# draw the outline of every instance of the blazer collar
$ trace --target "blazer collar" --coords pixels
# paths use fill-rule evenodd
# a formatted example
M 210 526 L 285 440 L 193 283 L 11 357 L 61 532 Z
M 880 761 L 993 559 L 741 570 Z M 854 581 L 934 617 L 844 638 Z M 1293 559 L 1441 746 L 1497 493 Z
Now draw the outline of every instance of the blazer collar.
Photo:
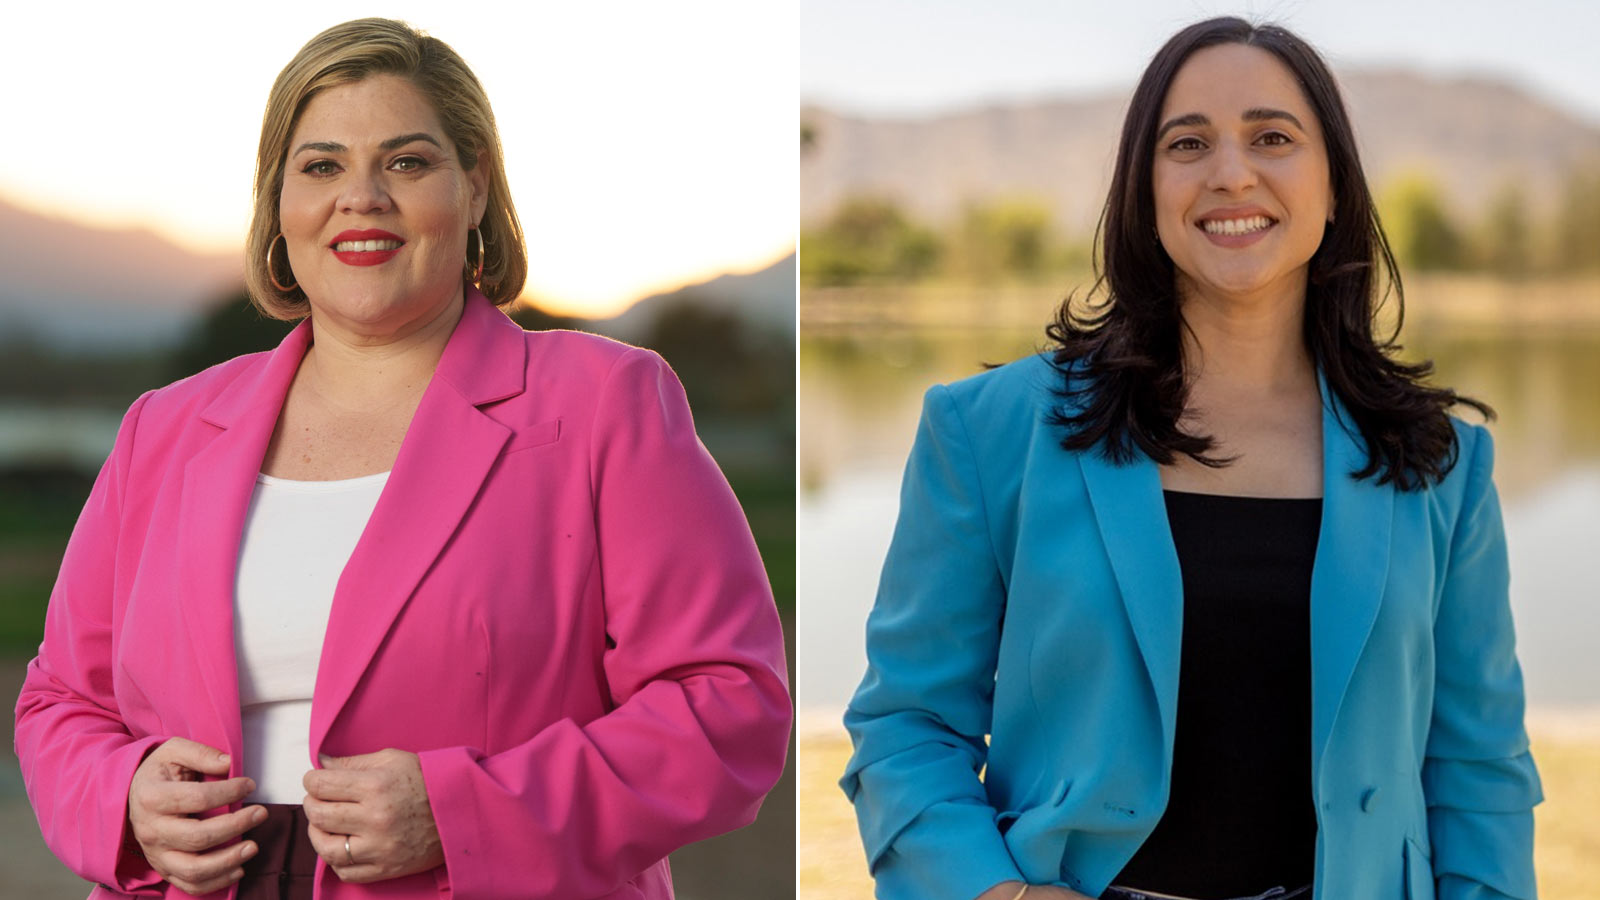
M 1319 368 L 1318 377 L 1323 399 L 1323 510 L 1311 590 L 1312 717 L 1313 774 L 1320 774 L 1323 756 L 1350 679 L 1376 620 L 1388 575 L 1395 496 L 1393 483 L 1380 486 L 1370 477 L 1357 482 L 1351 474 L 1367 466 L 1367 443 Z
M 451 338 L 410 425 L 387 484 L 338 583 L 325 636 L 312 707 L 310 748 L 313 765 L 345 705 L 360 700 L 354 692 L 366 669 L 423 578 L 452 537 L 483 486 L 513 430 L 481 411 L 478 406 L 522 392 L 526 370 L 526 343 L 523 330 L 472 289 L 461 320 Z M 368 752 L 383 748 L 345 743 L 325 749 L 334 755 Z
M 1311 585 L 1312 740 L 1314 772 L 1320 772 L 1320 762 L 1349 681 L 1376 618 L 1388 569 L 1394 494 L 1392 485 L 1377 486 L 1370 478 L 1357 482 L 1350 475 L 1366 464 L 1366 444 L 1319 369 L 1319 387 L 1323 400 L 1322 444 L 1323 508 Z M 1182 576 L 1172 539 L 1156 463 L 1136 448 L 1134 461 L 1118 466 L 1097 450 L 1077 454 L 1101 535 L 1156 696 L 1169 757 L 1174 739 L 1183 615 Z
M 469 286 L 462 313 L 417 410 L 380 499 L 337 585 L 318 672 L 312 712 L 312 759 L 389 628 L 471 504 L 512 430 L 480 411 L 479 406 L 523 392 L 527 349 L 522 330 Z M 178 598 L 228 750 L 237 761 L 242 744 L 233 617 L 234 586 L 240 542 L 255 482 L 289 387 L 311 341 L 310 322 L 301 322 L 263 361 L 245 368 L 198 415 L 220 431 L 185 464 L 176 551 L 193 587 Z
M 446 346 L 433 379 L 450 386 L 467 405 L 480 406 L 522 393 L 525 387 L 527 350 L 524 331 L 491 303 L 474 287 L 468 285 L 462 317 Z

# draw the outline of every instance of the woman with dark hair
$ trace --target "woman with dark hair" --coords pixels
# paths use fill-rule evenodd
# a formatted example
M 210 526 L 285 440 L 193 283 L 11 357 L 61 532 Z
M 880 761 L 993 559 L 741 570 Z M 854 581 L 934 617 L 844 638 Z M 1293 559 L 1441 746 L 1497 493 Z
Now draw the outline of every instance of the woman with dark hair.
M 1430 366 L 1401 364 L 1373 323 L 1386 286 L 1401 303 L 1400 282 L 1361 170 L 1352 131 L 1333 77 L 1313 49 L 1287 30 L 1223 17 L 1176 34 L 1147 67 L 1130 103 L 1100 233 L 1099 303 L 1085 310 L 1069 299 L 1047 331 L 1055 350 L 930 392 L 905 477 L 901 514 L 868 627 L 869 670 L 845 717 L 856 747 L 841 785 L 854 802 L 880 898 L 1450 898 L 1534 898 L 1531 809 L 1542 797 L 1522 723 L 1523 696 L 1507 596 L 1507 563 L 1487 431 L 1448 414 L 1459 403 L 1489 415 L 1487 406 L 1424 382 Z

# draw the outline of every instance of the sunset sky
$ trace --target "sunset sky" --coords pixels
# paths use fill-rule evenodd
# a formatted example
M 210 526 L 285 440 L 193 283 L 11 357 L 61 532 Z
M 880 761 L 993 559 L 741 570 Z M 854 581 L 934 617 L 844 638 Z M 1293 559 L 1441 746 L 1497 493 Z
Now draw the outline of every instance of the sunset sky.
M 304 42 L 331 24 L 373 14 L 405 19 L 452 45 L 475 70 L 493 102 L 506 151 L 509 184 L 529 239 L 529 294 L 557 308 L 594 315 L 613 313 L 641 296 L 719 274 L 760 268 L 793 251 L 796 240 L 797 128 L 796 122 L 797 8 L 793 3 L 750 2 L 443 4 L 398 0 L 392 3 L 280 2 L 266 5 L 42 3 L 7 9 L 7 52 L 0 59 L 8 125 L 0 142 L 0 198 L 40 213 L 98 224 L 146 227 L 191 248 L 235 253 L 243 246 L 261 115 L 272 80 Z

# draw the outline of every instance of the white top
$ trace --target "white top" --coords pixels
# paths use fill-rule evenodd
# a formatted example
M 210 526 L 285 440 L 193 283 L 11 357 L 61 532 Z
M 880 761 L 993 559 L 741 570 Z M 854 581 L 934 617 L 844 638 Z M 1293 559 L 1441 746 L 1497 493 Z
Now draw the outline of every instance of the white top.
M 242 772 L 258 784 L 251 802 L 299 804 L 305 795 L 301 779 L 311 767 L 309 740 L 311 703 L 325 631 L 337 582 L 376 505 L 389 473 L 381 473 L 348 480 L 308 482 L 258 475 L 244 527 L 236 579 L 234 620 L 243 731 Z

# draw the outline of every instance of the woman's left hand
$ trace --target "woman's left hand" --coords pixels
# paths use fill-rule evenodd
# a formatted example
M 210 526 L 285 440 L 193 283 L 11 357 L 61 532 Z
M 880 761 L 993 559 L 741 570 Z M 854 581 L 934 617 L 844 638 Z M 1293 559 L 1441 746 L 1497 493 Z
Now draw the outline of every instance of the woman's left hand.
M 390 879 L 428 870 L 444 863 L 445 858 L 424 784 L 418 755 L 396 749 L 387 749 L 374 753 L 341 758 L 322 756 L 323 768 L 308 772 L 302 782 L 309 795 L 304 800 L 311 844 L 344 882 L 366 883 Z

